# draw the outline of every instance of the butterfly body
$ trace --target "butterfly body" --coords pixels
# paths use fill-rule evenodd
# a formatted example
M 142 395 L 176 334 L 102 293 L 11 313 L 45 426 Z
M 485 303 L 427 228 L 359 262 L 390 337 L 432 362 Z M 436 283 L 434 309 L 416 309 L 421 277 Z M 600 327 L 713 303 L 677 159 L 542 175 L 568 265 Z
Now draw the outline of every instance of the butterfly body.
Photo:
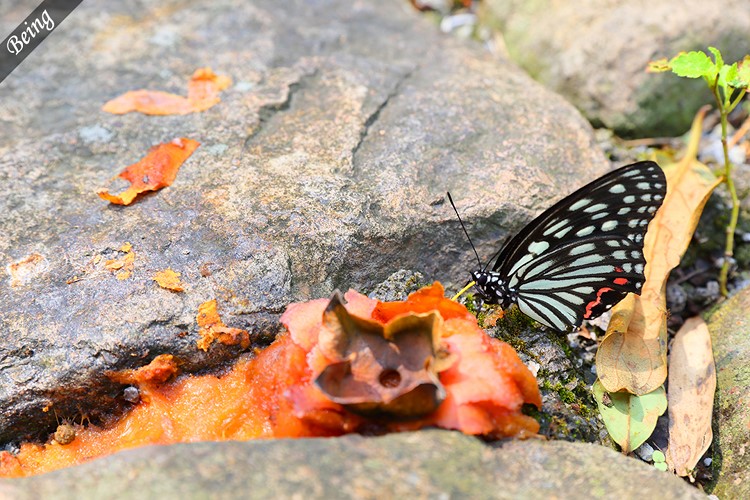
M 644 281 L 645 258 L 643 254 L 643 243 L 648 225 L 661 205 L 666 194 L 666 181 L 663 171 L 655 162 L 645 161 L 626 166 L 611 172 L 576 191 L 541 214 L 511 239 L 485 267 L 471 274 L 480 295 L 487 303 L 500 304 L 504 309 L 515 303 L 522 312 L 543 324 L 561 331 L 580 326 L 583 320 L 597 317 L 617 303 L 629 292 L 639 294 Z

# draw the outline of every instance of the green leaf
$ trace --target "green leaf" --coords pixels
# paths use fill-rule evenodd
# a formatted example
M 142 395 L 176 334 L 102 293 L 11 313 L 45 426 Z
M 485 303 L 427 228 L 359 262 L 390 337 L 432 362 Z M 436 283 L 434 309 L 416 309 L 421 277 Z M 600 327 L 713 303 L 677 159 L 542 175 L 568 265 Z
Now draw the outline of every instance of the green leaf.
M 708 49 L 714 56 L 715 62 L 715 66 L 718 68 L 722 68 L 724 65 L 723 57 L 718 49 L 714 47 L 708 47 Z
M 739 72 L 738 68 L 737 63 L 733 63 L 731 66 L 725 65 L 722 68 L 723 71 L 720 72 L 720 81 L 723 77 L 724 83 L 734 87 L 731 83 L 736 80 Z
M 663 471 L 661 472 L 666 472 L 667 468 L 667 464 L 664 462 L 658 462 L 653 464 L 653 466 L 658 470 Z
M 652 460 L 655 462 L 665 462 L 665 456 L 663 452 L 659 450 L 655 450 L 652 454 Z
M 692 51 L 687 53 L 681 53 L 674 57 L 669 63 L 673 72 L 679 76 L 690 78 L 699 78 L 703 77 L 712 82 L 718 73 L 718 69 L 715 63 L 711 60 L 709 56 L 703 52 Z
M 663 386 L 650 393 L 639 396 L 624 392 L 608 393 L 598 379 L 593 386 L 593 391 L 598 407 L 610 436 L 621 446 L 623 453 L 628 453 L 639 447 L 652 434 L 659 416 L 663 414 L 667 407 L 667 401 L 665 391 Z
M 727 83 L 731 76 L 736 75 L 737 71 L 736 63 L 731 66 L 727 65 L 720 66 L 717 82 L 718 87 L 724 89 L 724 96 L 729 96 L 732 90 L 727 88 Z
M 739 66 L 736 75 L 732 78 L 727 74 L 727 83 L 736 89 L 745 88 L 745 89 L 750 88 L 750 56 L 746 56 Z

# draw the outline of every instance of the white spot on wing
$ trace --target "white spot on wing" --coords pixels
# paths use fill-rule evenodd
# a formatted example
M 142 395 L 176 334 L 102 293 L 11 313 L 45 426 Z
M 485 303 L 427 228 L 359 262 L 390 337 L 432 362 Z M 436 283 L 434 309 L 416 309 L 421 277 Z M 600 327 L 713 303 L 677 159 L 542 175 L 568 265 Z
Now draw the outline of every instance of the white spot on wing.
M 547 259 L 536 265 L 528 269 L 524 274 L 524 279 L 529 279 L 541 273 L 549 268 L 557 262 L 551 259 Z
M 557 231 L 561 228 L 568 224 L 569 220 L 567 219 L 563 219 L 556 223 L 546 229 L 543 233 L 544 236 L 547 236 Z
M 625 188 L 624 185 L 620 184 L 616 184 L 616 185 L 611 186 L 608 191 L 613 194 L 619 194 L 625 192 Z
M 589 235 L 589 234 L 593 233 L 593 232 L 595 228 L 594 226 L 588 226 L 576 232 L 576 235 L 580 237 Z
M 552 315 L 549 317 L 543 317 L 536 313 L 520 296 L 517 303 L 519 308 L 523 313 L 542 324 L 553 328 L 557 328 L 561 330 L 565 328 L 565 327 L 562 323 L 556 316 Z M 555 325 L 551 324 L 551 322 L 555 322 Z
M 600 228 L 604 231 L 609 231 L 615 229 L 617 226 L 617 221 L 615 220 L 610 220 L 605 222 L 604 222 Z
M 584 209 L 584 212 L 588 213 L 597 212 L 599 211 L 607 208 L 607 205 L 603 203 L 598 203 L 594 205 L 592 205 Z
M 630 195 L 623 197 L 623 202 L 626 203 L 634 203 L 635 201 L 635 196 L 631 195 Z
M 514 264 L 512 268 L 510 269 L 509 274 L 512 275 L 516 273 L 518 269 L 526 264 L 532 260 L 533 260 L 534 256 L 530 254 L 526 254 Z
M 599 262 L 603 260 L 603 256 L 591 256 L 597 258 L 591 262 L 586 262 L 582 264 L 586 266 L 576 270 L 568 271 L 554 275 L 555 278 L 565 279 L 570 278 L 583 277 L 588 280 L 592 275 L 603 274 L 614 272 L 614 266 L 610 265 L 606 265 L 590 266 L 591 263 Z
M 570 251 L 570 255 L 580 255 L 580 254 L 588 252 L 595 249 L 595 245 L 592 243 L 588 243 L 577 246 Z
M 578 210 L 583 207 L 589 204 L 592 200 L 584 198 L 584 199 L 579 200 L 569 207 L 569 210 L 573 211 Z
M 549 248 L 549 243 L 545 241 L 539 242 L 534 242 L 530 244 L 527 248 L 528 252 L 537 255 L 541 254 Z

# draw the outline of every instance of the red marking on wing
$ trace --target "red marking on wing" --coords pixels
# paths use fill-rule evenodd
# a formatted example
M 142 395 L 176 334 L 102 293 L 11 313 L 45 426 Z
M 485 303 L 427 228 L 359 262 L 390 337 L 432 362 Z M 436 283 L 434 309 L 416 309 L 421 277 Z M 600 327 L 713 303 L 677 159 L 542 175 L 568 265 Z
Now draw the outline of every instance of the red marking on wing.
M 607 292 L 614 289 L 607 287 L 603 287 L 597 291 L 597 295 L 596 299 L 587 304 L 585 313 L 583 317 L 584 319 L 588 319 L 592 313 L 593 308 L 601 303 L 602 295 Z
M 615 271 L 618 273 L 621 273 L 625 271 L 620 267 L 615 267 Z
M 628 279 L 624 278 L 616 278 L 613 280 L 615 284 L 620 285 L 624 285 L 628 283 Z

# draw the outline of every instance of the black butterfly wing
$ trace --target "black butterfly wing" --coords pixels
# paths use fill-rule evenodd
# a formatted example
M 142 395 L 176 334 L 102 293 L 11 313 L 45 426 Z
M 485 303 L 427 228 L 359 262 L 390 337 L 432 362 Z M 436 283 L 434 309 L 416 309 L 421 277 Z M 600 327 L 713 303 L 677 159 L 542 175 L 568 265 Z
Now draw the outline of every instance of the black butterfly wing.
M 514 300 L 523 312 L 544 324 L 560 330 L 580 325 L 582 320 L 596 317 L 621 299 L 629 292 L 639 293 L 643 280 L 644 259 L 642 249 L 647 227 L 666 196 L 666 178 L 657 163 L 646 161 L 632 164 L 613 171 L 574 192 L 551 207 L 530 223 L 503 247 L 493 267 L 501 276 Z

